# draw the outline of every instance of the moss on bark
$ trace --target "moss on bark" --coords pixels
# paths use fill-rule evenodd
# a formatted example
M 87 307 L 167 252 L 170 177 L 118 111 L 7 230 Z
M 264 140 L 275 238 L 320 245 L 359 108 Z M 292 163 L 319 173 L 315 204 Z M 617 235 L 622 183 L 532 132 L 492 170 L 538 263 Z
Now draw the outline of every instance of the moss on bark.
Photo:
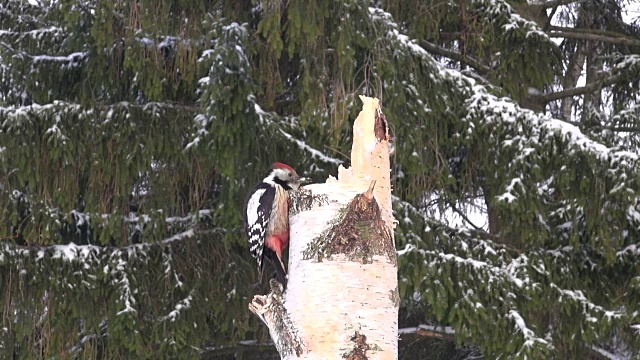
M 336 254 L 345 254 L 351 261 L 360 261 L 364 264 L 371 263 L 374 255 L 383 255 L 393 264 L 397 264 L 397 258 L 393 244 L 393 238 L 391 232 L 387 227 L 381 216 L 381 210 L 373 195 L 373 182 L 368 191 L 362 194 L 358 194 L 344 209 L 340 211 L 336 221 L 316 239 L 311 242 L 304 254 L 304 259 L 313 259 L 320 262 L 325 258 L 329 259 Z

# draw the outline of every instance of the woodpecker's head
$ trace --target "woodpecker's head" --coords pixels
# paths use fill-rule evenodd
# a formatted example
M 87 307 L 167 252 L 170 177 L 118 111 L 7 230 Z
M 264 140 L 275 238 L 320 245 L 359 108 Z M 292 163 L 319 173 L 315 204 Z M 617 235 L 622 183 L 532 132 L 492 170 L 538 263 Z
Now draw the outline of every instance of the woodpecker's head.
M 301 184 L 305 179 L 299 176 L 295 170 L 290 166 L 286 164 L 278 162 L 272 163 L 272 171 L 268 178 L 282 186 L 287 190 L 292 189 L 297 190 Z

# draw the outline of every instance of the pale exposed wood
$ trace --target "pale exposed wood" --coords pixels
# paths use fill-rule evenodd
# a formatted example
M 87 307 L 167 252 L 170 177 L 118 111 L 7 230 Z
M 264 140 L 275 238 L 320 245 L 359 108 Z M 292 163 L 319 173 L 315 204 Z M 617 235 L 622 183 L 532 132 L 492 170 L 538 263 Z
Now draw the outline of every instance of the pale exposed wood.
M 375 197 L 383 212 L 383 218 L 391 230 L 395 227 L 393 221 L 391 201 L 390 166 L 388 141 L 378 141 L 374 132 L 374 127 L 376 112 L 380 111 L 379 99 L 360 96 L 363 103 L 363 109 L 355 121 L 353 130 L 354 138 L 351 154 L 351 167 L 347 169 L 340 165 L 338 169 L 338 180 L 331 178 L 326 182 L 330 184 L 337 184 L 346 189 L 355 189 L 359 194 L 367 189 L 372 179 L 377 181 L 374 191 Z

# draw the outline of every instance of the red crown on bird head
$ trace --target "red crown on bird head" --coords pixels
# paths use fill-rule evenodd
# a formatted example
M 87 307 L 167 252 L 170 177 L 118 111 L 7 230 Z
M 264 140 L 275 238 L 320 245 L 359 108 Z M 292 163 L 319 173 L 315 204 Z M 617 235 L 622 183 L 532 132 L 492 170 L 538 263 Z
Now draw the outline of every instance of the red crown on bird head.
M 272 165 L 272 169 L 284 169 L 289 170 L 295 172 L 295 170 L 290 166 L 286 164 L 279 162 L 274 162 Z

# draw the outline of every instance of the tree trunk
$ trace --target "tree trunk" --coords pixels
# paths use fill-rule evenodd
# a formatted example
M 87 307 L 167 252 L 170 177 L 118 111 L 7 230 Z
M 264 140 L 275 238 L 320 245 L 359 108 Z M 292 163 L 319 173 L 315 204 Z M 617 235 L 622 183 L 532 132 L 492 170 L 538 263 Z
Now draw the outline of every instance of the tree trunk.
M 576 87 L 581 74 L 583 70 L 586 57 L 585 46 L 584 41 L 576 40 L 576 50 L 571 56 L 566 73 L 565 74 L 563 82 L 563 89 L 570 89 Z M 564 120 L 572 121 L 572 116 L 575 97 L 571 96 L 566 96 L 561 101 L 561 112 L 560 114 Z
M 271 335 L 282 358 L 329 359 L 339 358 L 358 359 L 397 359 L 397 328 L 399 297 L 397 287 L 397 261 L 393 239 L 394 221 L 392 215 L 387 123 L 379 107 L 378 99 L 360 97 L 365 104 L 354 125 L 354 141 L 351 154 L 352 168 L 346 169 L 340 166 L 337 179 L 331 177 L 323 184 L 312 184 L 295 196 L 291 220 L 291 230 L 288 271 L 289 275 L 288 287 L 283 299 L 277 285 L 268 296 L 256 296 L 249 308 L 269 326 Z

